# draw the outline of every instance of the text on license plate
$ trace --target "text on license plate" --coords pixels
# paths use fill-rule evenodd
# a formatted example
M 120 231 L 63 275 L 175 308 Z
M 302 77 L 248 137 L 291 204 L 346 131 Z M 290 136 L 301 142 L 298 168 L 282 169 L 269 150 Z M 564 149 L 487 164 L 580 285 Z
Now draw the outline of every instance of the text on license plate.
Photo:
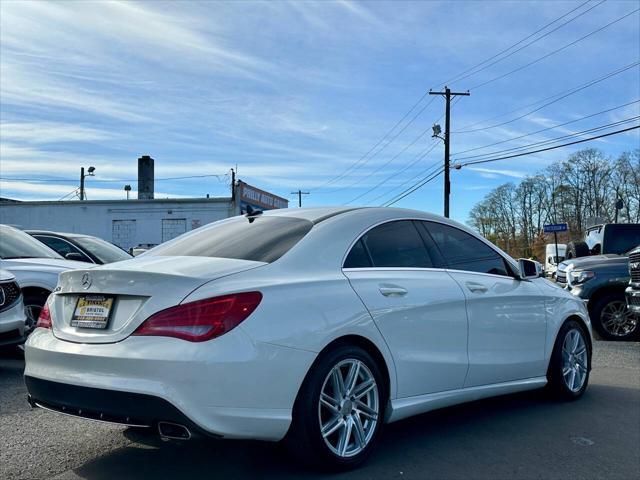
M 79 297 L 72 317 L 70 325 L 75 327 L 101 329 L 106 328 L 114 301 L 113 297 L 98 295 L 88 295 Z

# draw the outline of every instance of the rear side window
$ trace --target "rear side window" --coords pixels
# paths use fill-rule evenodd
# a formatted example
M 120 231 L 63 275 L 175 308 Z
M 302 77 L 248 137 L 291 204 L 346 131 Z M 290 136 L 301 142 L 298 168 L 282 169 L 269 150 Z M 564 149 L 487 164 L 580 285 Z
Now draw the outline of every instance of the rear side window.
M 352 248 L 350 252 L 345 261 L 344 268 L 364 268 L 372 266 L 370 258 L 364 246 L 362 239 L 360 239 Z
M 497 252 L 481 241 L 469 234 L 457 228 L 437 223 L 427 222 L 421 222 L 428 231 L 438 247 L 448 266 L 452 269 L 499 275 L 510 276 L 504 259 Z
M 424 243 L 417 229 L 412 221 L 393 221 L 376 227 L 368 232 L 354 245 L 345 262 L 345 268 L 364 267 L 385 267 L 426 268 L 433 267 L 433 263 L 428 253 Z
M 287 217 L 269 216 L 254 217 L 251 223 L 246 217 L 236 217 L 230 220 L 218 222 L 183 235 L 150 250 L 146 255 L 163 256 L 192 256 L 228 258 L 257 261 L 270 263 L 278 259 L 287 252 L 311 230 L 313 223 L 304 219 Z

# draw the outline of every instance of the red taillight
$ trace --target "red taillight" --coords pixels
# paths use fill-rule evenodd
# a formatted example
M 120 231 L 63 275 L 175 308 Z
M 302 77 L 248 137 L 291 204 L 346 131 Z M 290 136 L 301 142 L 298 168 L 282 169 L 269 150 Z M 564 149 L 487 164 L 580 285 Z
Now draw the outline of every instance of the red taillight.
M 194 342 L 206 341 L 220 336 L 234 328 L 249 316 L 258 307 L 263 295 L 259 292 L 245 292 L 212 298 L 184 304 L 169 308 L 152 315 L 135 331 L 132 335 L 158 336 L 165 336 L 174 337 Z
M 51 320 L 50 311 L 48 305 L 48 299 L 41 310 L 36 324 L 36 328 L 45 328 L 49 329 L 52 328 L 52 324 Z

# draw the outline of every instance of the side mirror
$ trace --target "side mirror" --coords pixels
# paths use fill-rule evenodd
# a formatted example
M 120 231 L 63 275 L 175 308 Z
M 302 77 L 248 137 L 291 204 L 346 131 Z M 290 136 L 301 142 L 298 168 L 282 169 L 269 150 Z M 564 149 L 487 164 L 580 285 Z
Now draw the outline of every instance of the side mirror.
M 536 262 L 526 259 L 522 258 L 518 260 L 519 266 L 519 273 L 520 279 L 526 280 L 527 279 L 532 279 L 540 277 L 538 270 Z
M 87 262 L 87 260 L 85 256 L 79 253 L 75 252 L 70 252 L 65 255 L 65 259 L 69 260 Z

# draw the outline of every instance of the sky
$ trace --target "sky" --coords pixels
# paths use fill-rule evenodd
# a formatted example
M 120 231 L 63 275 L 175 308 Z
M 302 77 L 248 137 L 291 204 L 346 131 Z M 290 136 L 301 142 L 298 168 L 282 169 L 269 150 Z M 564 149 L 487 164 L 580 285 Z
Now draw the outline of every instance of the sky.
M 463 157 L 540 142 L 640 115 L 640 22 L 638 1 L 471 1 L 467 2 L 245 1 L 120 2 L 3 0 L 0 4 L 0 196 L 24 200 L 73 199 L 81 167 L 95 166 L 97 174 L 86 182 L 88 199 L 125 198 L 124 184 L 131 184 L 135 196 L 138 156 L 150 155 L 155 159 L 156 197 L 229 196 L 230 168 L 237 169 L 239 179 L 298 203 L 291 191 L 304 190 L 303 205 L 383 205 L 443 164 L 443 142 L 430 136 L 435 121 L 444 127 L 444 98 L 425 94 L 448 85 L 455 91 L 470 91 L 470 96 L 455 98 L 451 116 L 451 162 L 464 163 Z M 451 217 L 466 222 L 469 210 L 495 186 L 520 179 L 588 145 L 599 148 L 612 157 L 640 146 L 638 130 L 592 142 L 452 171 Z M 394 205 L 442 213 L 443 179 L 439 177 Z M 619 72 L 548 106 L 542 100 L 615 72 Z M 516 47 L 475 68 L 471 68 L 517 43 Z M 555 19 L 549 27 L 521 42 Z

